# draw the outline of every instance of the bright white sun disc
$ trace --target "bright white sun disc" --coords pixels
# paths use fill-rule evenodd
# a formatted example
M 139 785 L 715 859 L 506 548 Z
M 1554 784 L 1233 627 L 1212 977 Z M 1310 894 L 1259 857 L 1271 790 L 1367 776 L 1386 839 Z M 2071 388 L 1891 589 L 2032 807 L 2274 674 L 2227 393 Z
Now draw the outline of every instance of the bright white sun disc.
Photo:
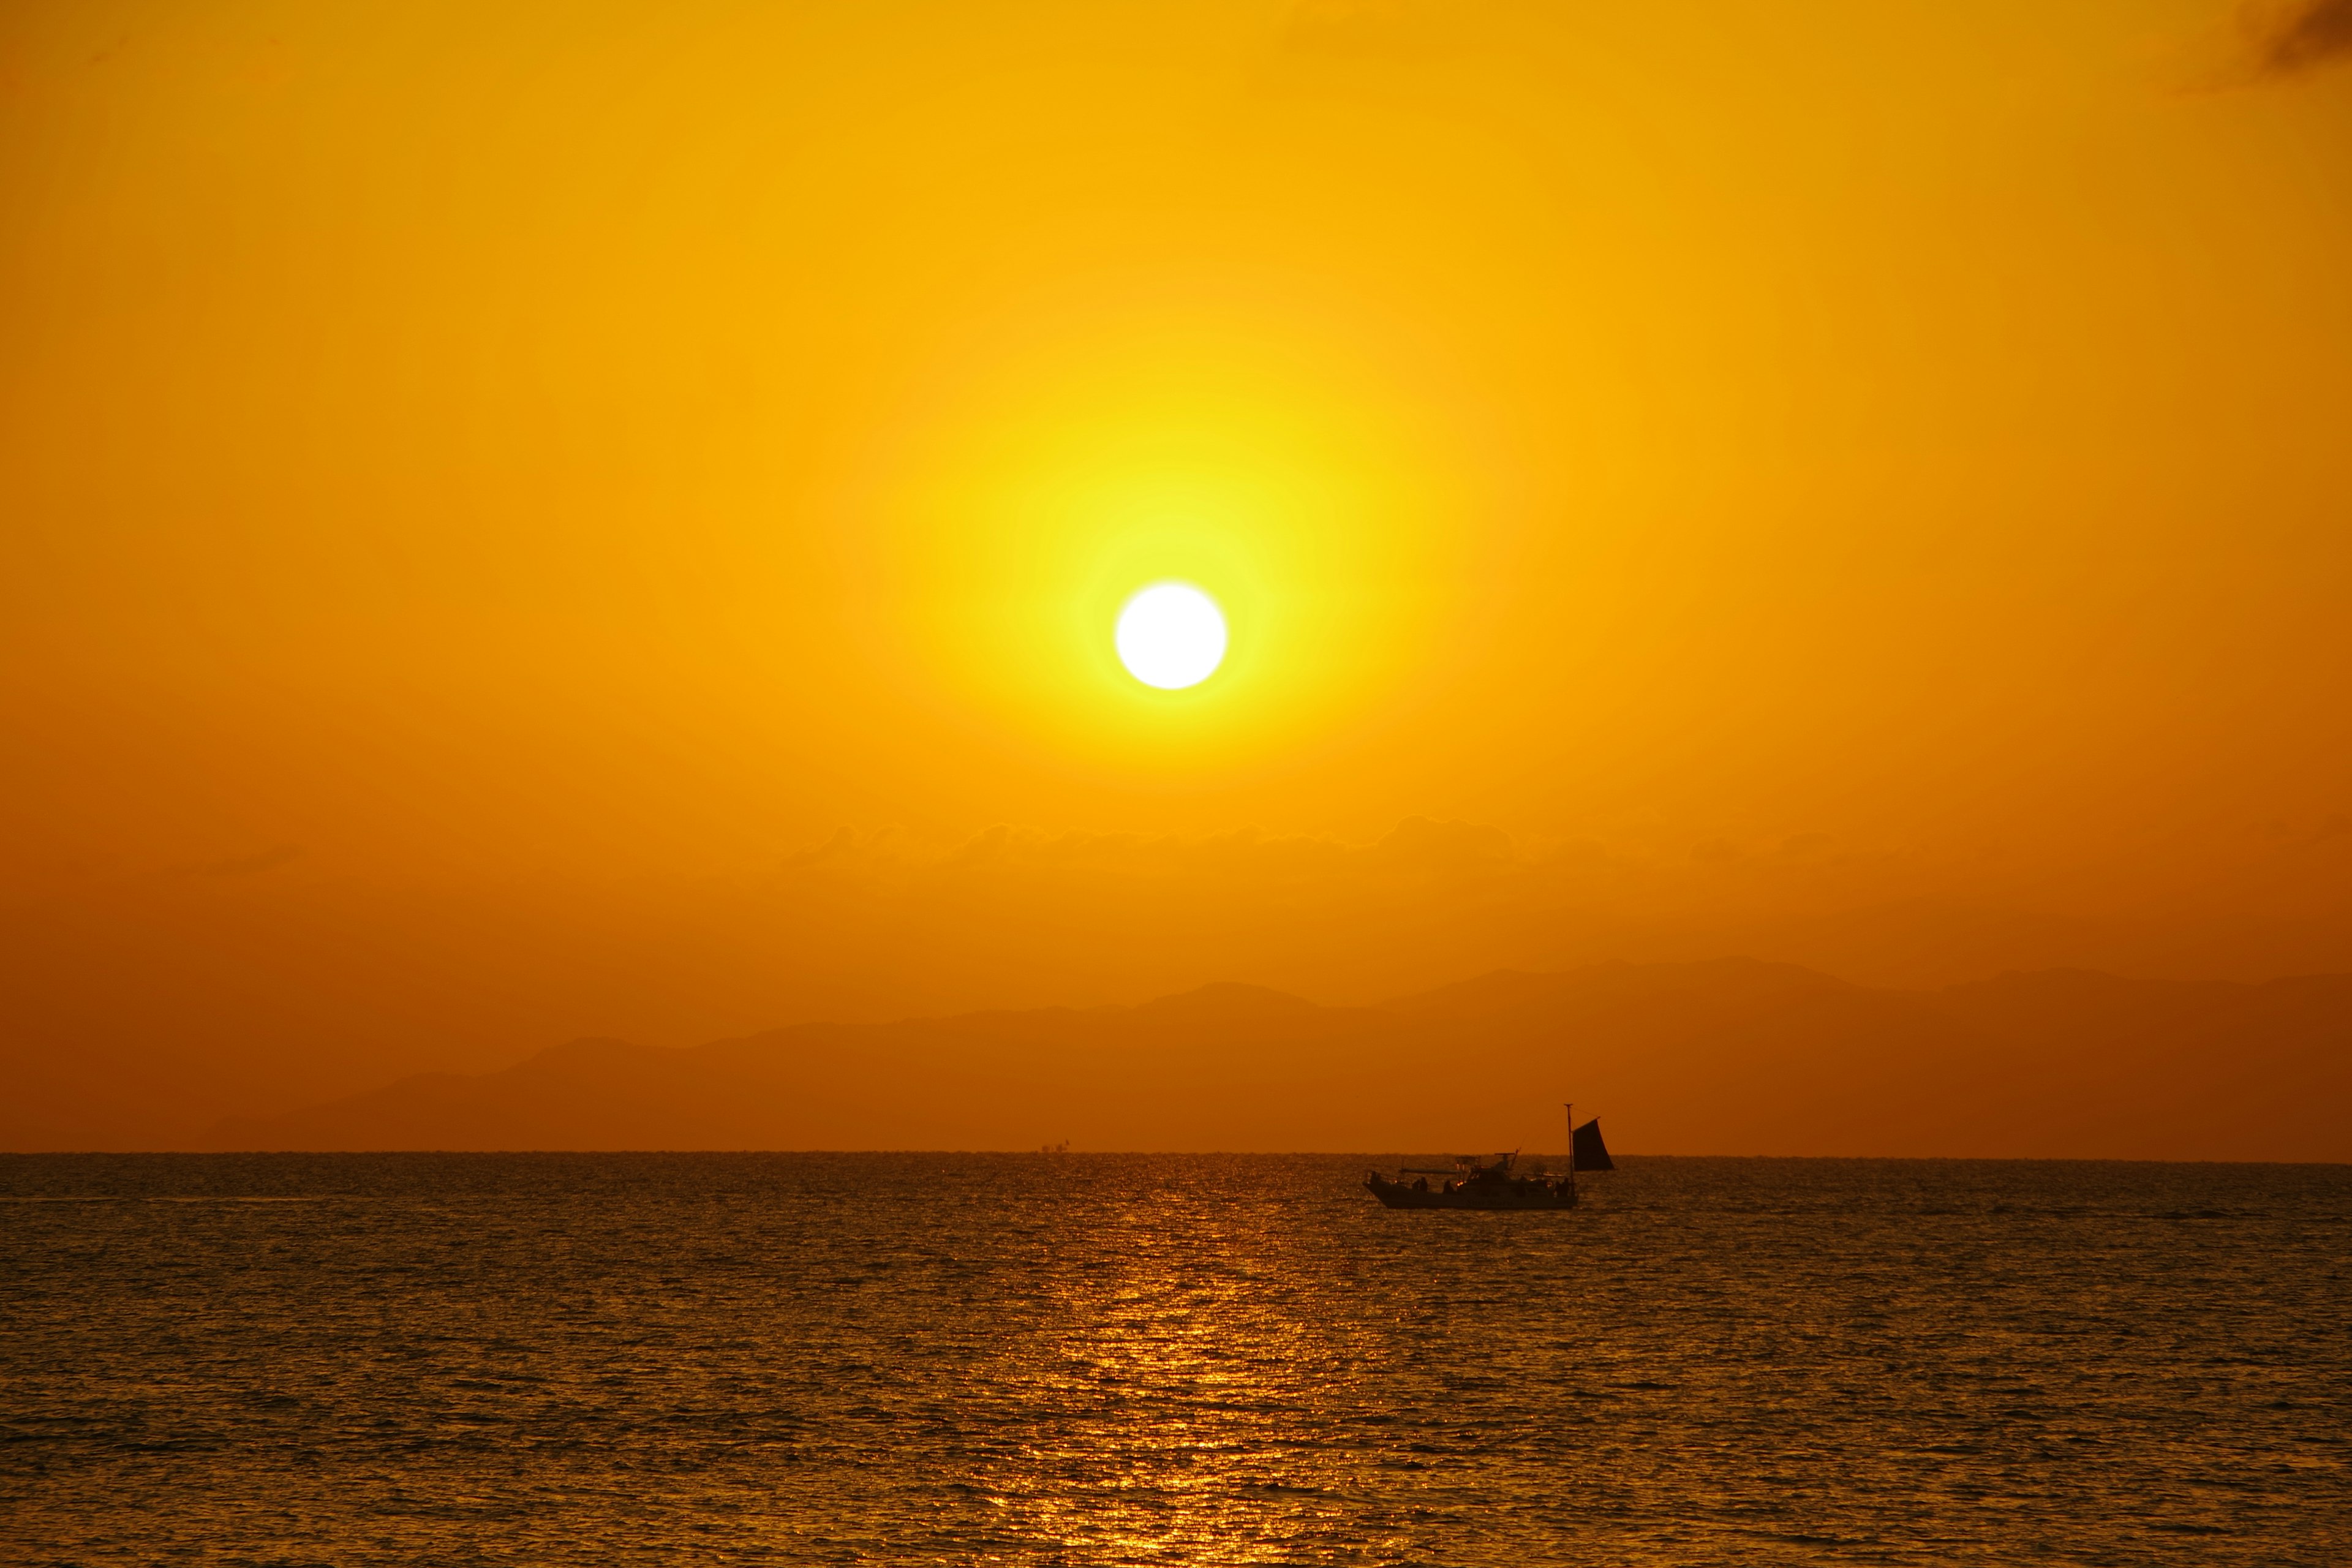
M 1114 640 L 1121 664 L 1139 681 L 1160 689 L 1181 689 L 1206 679 L 1221 664 L 1226 648 L 1228 630 L 1217 605 L 1202 591 L 1187 584 L 1171 582 L 1153 584 L 1136 593 L 1120 610 Z

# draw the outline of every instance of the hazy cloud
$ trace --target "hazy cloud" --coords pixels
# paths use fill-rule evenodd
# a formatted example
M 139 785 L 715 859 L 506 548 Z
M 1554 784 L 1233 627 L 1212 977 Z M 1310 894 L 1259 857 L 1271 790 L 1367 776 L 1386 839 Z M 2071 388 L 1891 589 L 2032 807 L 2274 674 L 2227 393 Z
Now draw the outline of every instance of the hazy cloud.
M 1578 889 L 1593 897 L 1674 906 L 1696 877 L 1717 897 L 1726 868 L 1741 867 L 1756 888 L 1769 889 L 1800 877 L 1810 889 L 1828 886 L 1823 879 L 1858 880 L 1882 896 L 1906 879 L 1902 856 L 1846 844 L 1816 830 L 1747 846 L 1726 837 L 1520 842 L 1496 825 L 1414 816 L 1370 841 L 1274 833 L 1252 826 L 1196 835 L 1072 831 L 1001 823 L 955 842 L 931 841 L 897 826 L 867 831 L 847 827 L 782 859 L 782 876 L 869 888 L 995 884 L 1037 887 L 1150 883 L 1207 887 L 1245 884 L 1344 899 L 1372 889 L 1452 887 L 1470 894 L 1518 885 L 1541 897 Z
M 1384 870 L 1431 875 L 1454 875 L 1507 868 L 1520 862 L 1517 848 L 1507 833 L 1490 826 L 1412 816 L 1370 847 L 1370 858 Z
M 1056 831 L 999 824 L 952 846 L 929 846 L 896 828 L 864 834 L 847 827 L 786 859 L 786 868 L 853 873 L 1019 871 L 1108 873 L 1133 877 L 1171 876 L 1292 879 L 1364 874 L 1392 878 L 1444 878 L 1507 869 L 1526 864 L 1507 834 L 1489 826 L 1415 816 L 1368 845 L 1323 837 L 1272 834 L 1250 827 L 1197 836 Z
M 299 846 L 283 845 L 257 852 L 214 860 L 173 867 L 169 873 L 173 876 L 194 878 L 224 879 L 255 876 L 283 867 L 300 858 L 303 852 Z
M 1300 0 L 1292 10 L 1282 45 L 1295 56 L 1423 61 L 1491 41 L 1500 9 L 1486 0 Z
M 1727 838 L 1713 837 L 1696 844 L 1690 851 L 1691 861 L 1702 864 L 1726 864 L 1739 858 L 1742 851 Z

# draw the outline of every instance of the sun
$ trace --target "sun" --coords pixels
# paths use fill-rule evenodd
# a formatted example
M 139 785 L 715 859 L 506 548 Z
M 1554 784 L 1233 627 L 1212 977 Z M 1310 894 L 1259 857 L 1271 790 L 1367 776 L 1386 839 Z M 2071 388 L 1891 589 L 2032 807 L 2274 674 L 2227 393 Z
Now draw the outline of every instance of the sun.
M 1129 599 L 1118 617 L 1114 641 L 1121 663 L 1139 680 L 1156 689 L 1173 690 L 1197 686 L 1218 668 L 1227 649 L 1227 627 L 1217 604 L 1198 587 L 1181 582 L 1162 582 L 1144 587 Z

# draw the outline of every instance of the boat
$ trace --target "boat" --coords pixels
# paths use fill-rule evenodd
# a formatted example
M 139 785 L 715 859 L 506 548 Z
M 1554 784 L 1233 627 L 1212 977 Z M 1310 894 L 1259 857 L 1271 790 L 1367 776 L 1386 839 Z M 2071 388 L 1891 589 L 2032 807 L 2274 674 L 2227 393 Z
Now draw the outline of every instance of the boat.
M 1397 1209 L 1514 1210 L 1528 1209 L 1558 1210 L 1578 1205 L 1577 1172 L 1614 1170 L 1596 1117 L 1579 1127 L 1573 1121 L 1572 1102 L 1568 1105 L 1571 1152 L 1567 1172 L 1554 1176 L 1540 1170 L 1526 1174 L 1517 1173 L 1517 1151 L 1491 1157 L 1458 1156 L 1451 1168 L 1402 1168 L 1393 1182 L 1376 1171 L 1369 1173 L 1365 1186 L 1386 1208 Z M 1433 1186 L 1432 1176 L 1444 1179 Z

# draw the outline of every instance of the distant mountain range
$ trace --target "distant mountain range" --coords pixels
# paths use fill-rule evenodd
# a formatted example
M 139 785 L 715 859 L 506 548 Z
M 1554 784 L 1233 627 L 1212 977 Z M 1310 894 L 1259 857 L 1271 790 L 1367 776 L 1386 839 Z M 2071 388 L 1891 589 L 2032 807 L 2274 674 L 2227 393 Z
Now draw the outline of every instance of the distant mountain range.
M 2153 983 L 2077 970 L 2020 973 L 1933 992 L 1865 989 L 1796 966 L 1729 960 L 1701 963 L 1595 966 L 1561 973 L 1504 972 L 1376 1007 L 1325 1007 L 1263 988 L 1222 984 L 1136 1006 L 984 1013 L 880 1025 L 808 1025 L 683 1049 L 584 1038 L 485 1076 L 427 1074 L 284 1115 L 221 1121 L 210 1146 L 235 1150 L 1030 1149 L 1067 1141 L 1076 1150 L 1223 1152 L 1560 1149 L 1562 1100 L 1604 1118 L 1612 1146 L 1631 1152 L 2352 1161 L 2352 975 L 2327 974 L 2252 984 Z

